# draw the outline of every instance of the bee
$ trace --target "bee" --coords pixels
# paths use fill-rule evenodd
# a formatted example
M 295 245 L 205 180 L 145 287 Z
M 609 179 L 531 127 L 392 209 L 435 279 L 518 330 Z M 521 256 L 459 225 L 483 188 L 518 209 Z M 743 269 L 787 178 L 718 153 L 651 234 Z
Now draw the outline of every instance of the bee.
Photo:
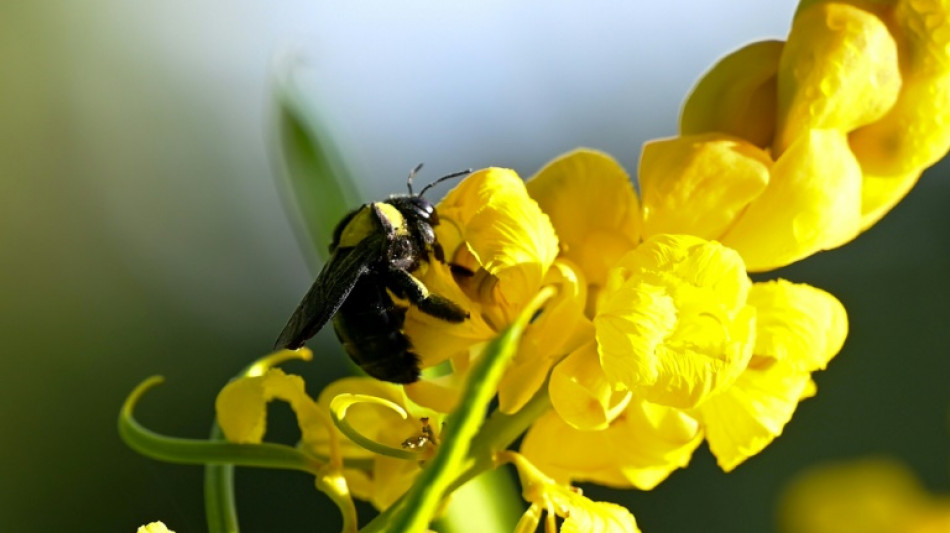
M 405 384 L 417 381 L 420 374 L 419 359 L 403 329 L 407 307 L 397 304 L 392 295 L 407 300 L 422 312 L 449 322 L 458 323 L 468 318 L 468 313 L 449 299 L 432 293 L 412 274 L 431 256 L 444 263 L 444 253 L 432 229 L 440 222 L 435 207 L 423 197 L 426 191 L 441 182 L 469 174 L 471 169 L 444 176 L 426 186 L 416 195 L 412 189 L 412 179 L 421 168 L 421 163 L 411 171 L 407 180 L 408 195 L 393 195 L 384 201 L 365 204 L 345 216 L 335 229 L 330 247 L 331 256 L 279 335 L 275 349 L 297 349 L 319 332 L 332 316 L 336 334 L 350 358 L 372 377 L 386 381 Z

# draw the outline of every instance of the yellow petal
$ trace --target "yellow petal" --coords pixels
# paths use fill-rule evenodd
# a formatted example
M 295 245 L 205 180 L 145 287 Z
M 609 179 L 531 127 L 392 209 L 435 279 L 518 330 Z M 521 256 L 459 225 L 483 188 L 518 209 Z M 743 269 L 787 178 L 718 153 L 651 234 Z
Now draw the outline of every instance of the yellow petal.
M 621 414 L 631 396 L 630 391 L 615 391 L 600 365 L 596 343 L 591 341 L 571 354 L 557 365 L 551 375 L 548 390 L 552 406 L 562 420 L 578 430 L 599 430 L 606 429 L 611 421 Z
M 423 376 L 423 379 L 403 387 L 407 397 L 417 404 L 441 413 L 452 413 L 458 404 L 470 364 L 470 352 L 464 352 L 451 359 L 451 373 L 442 376 L 434 377 Z M 480 351 L 484 343 L 472 344 L 471 351 Z
M 848 327 L 847 315 L 843 305 L 831 294 L 805 284 L 794 284 L 784 280 L 754 284 L 749 295 L 748 303 L 757 309 L 755 356 L 775 358 L 798 371 L 808 372 L 826 368 L 827 364 L 840 350 L 847 335 Z
M 630 389 L 652 402 L 680 408 L 692 408 L 719 390 L 729 386 L 746 365 L 752 352 L 754 313 L 745 303 L 750 284 L 740 257 L 735 252 L 717 243 L 690 236 L 659 235 L 650 239 L 624 257 L 610 273 L 594 321 L 601 362 L 605 372 L 615 386 Z
M 311 420 L 317 405 L 305 392 L 303 379 L 298 376 L 285 374 L 281 369 L 271 369 L 261 376 L 241 378 L 231 382 L 224 387 L 217 396 L 215 406 L 219 425 L 229 441 L 240 443 L 260 443 L 266 431 L 266 404 L 275 398 L 287 401 L 297 414 L 298 419 Z
M 418 276 L 432 294 L 437 294 L 450 300 L 469 312 L 469 318 L 459 323 L 452 323 L 422 312 L 416 306 L 408 305 L 404 326 L 404 330 L 412 345 L 412 351 L 420 357 L 420 367 L 424 369 L 435 366 L 460 354 L 467 354 L 473 346 L 493 338 L 496 334 L 495 328 L 487 322 L 482 312 L 484 306 L 470 298 L 455 281 L 448 264 L 433 262 Z
M 626 446 L 636 447 L 636 451 L 630 450 L 628 457 L 633 456 L 633 460 L 628 459 L 620 465 L 624 477 L 632 486 L 642 490 L 650 490 L 664 480 L 676 469 L 686 467 L 691 459 L 692 454 L 702 441 L 703 435 L 699 424 L 696 419 L 681 410 L 667 407 L 636 399 L 629 404 L 622 419 L 615 423 L 617 431 L 611 434 L 613 446 L 618 448 Z
M 577 266 L 564 259 L 557 259 L 542 284 L 557 288 L 557 294 L 544 307 L 540 315 L 532 322 L 523 335 L 517 352 L 499 383 L 498 397 L 500 410 L 505 413 L 514 413 L 531 399 L 544 383 L 552 366 L 578 346 L 593 339 L 593 326 L 584 314 L 587 298 L 586 281 Z
M 765 189 L 769 179 L 770 158 L 764 151 L 743 140 L 721 134 L 704 134 L 652 141 L 644 145 L 640 162 L 639 176 L 643 201 L 644 238 L 661 233 L 684 233 L 708 239 L 718 239 L 733 223 L 736 217 Z
M 798 138 L 812 129 L 835 129 L 848 132 L 881 118 L 896 101 L 901 84 L 896 43 L 882 20 L 866 11 L 845 4 L 829 3 L 816 5 L 798 13 L 783 52 L 778 72 L 778 108 L 779 124 L 775 147 L 777 154 L 781 154 Z
M 489 167 L 471 174 L 450 192 L 437 207 L 442 226 L 450 227 L 439 234 L 441 243 L 443 233 L 457 232 L 466 249 L 483 269 L 498 281 L 488 299 L 500 305 L 509 305 L 515 315 L 536 293 L 546 272 L 558 254 L 557 237 L 549 219 L 528 195 L 523 182 L 512 170 Z M 447 258 L 451 258 L 461 250 L 446 249 Z
M 876 176 L 865 171 L 862 181 L 861 220 L 861 231 L 865 230 L 877 222 L 901 200 L 905 197 L 917 182 L 921 173 L 916 170 L 903 175 L 889 176 Z
M 370 501 L 373 496 L 374 487 L 372 477 L 368 471 L 352 468 L 344 468 L 343 474 L 349 489 L 355 498 L 366 501 Z
M 408 401 L 400 386 L 366 377 L 347 377 L 330 383 L 321 392 L 318 400 L 321 405 L 329 406 L 333 398 L 341 394 L 356 394 L 374 396 L 396 404 L 407 410 L 410 416 L 406 419 L 391 409 L 376 404 L 358 403 L 351 406 L 346 413 L 346 419 L 354 429 L 367 438 L 390 447 L 399 448 L 404 440 L 420 432 L 420 418 L 429 418 L 435 430 L 440 431 L 441 415 L 435 411 L 415 405 Z M 352 444 L 347 440 L 342 441 L 344 457 L 371 457 L 370 452 Z
M 586 533 L 594 531 L 606 533 L 640 533 L 632 514 L 625 508 L 619 505 L 608 502 L 593 501 L 583 496 L 580 491 L 564 491 L 560 498 L 555 499 L 555 507 L 564 518 L 560 531 L 562 533 Z
M 784 43 L 780 41 L 761 41 L 745 46 L 722 59 L 702 77 L 689 96 L 684 106 L 680 122 L 680 131 L 683 136 L 712 132 L 719 132 L 741 138 L 758 147 L 764 148 L 771 145 L 775 127 L 777 70 Z
M 673 471 L 687 465 L 694 451 L 702 441 L 702 433 L 698 422 L 683 411 L 653 404 L 634 398 L 620 416 L 606 430 L 590 431 L 579 431 L 568 425 L 554 412 L 544 415 L 533 424 L 522 443 L 522 453 L 547 474 L 564 483 L 575 481 L 588 481 L 618 488 L 652 489 Z
M 905 82 L 897 102 L 883 118 L 852 133 L 850 137 L 851 146 L 863 169 L 873 174 L 890 176 L 922 171 L 942 158 L 950 145 L 950 73 L 934 76 L 921 76 L 908 78 Z
M 639 533 L 634 517 L 624 508 L 615 504 L 593 501 L 583 496 L 581 491 L 566 484 L 558 483 L 544 474 L 525 457 L 512 452 L 504 452 L 516 466 L 523 489 L 522 493 L 526 501 L 533 504 L 527 515 L 519 524 L 518 530 L 525 531 L 528 524 L 536 523 L 541 509 L 564 519 L 559 530 L 563 533 L 585 533 L 594 531 L 608 533 Z M 550 523 L 554 524 L 554 517 L 549 517 Z
M 528 192 L 550 218 L 559 238 L 562 256 L 577 263 L 590 283 L 599 285 L 603 283 L 607 271 L 620 256 L 640 241 L 640 217 L 639 204 L 629 176 L 617 162 L 607 154 L 589 149 L 578 149 L 560 156 L 547 164 L 527 182 Z
M 839 246 L 856 237 L 860 226 L 861 202 L 861 171 L 842 133 L 830 130 L 812 130 L 799 137 L 773 165 L 768 187 L 748 208 L 721 240 L 726 245 L 739 251 L 749 270 L 754 272 L 778 268 L 822 250 Z
M 156 521 L 139 527 L 136 533 L 176 533 L 168 529 L 165 524 L 159 521 Z
M 698 408 L 710 449 L 717 459 L 718 465 L 728 473 L 748 458 L 760 452 L 779 435 L 790 419 L 799 402 L 811 389 L 810 373 L 796 370 L 782 362 L 766 358 L 756 358 L 729 389 L 709 399 Z
M 375 459 L 373 473 L 373 489 L 372 496 L 369 500 L 377 510 L 383 510 L 388 508 L 400 498 L 412 485 L 415 479 L 421 470 L 420 465 L 416 462 L 381 456 Z
M 901 0 L 896 2 L 893 18 L 902 41 L 902 51 L 907 55 L 901 69 L 911 76 L 930 76 L 950 73 L 950 7 L 945 0 Z

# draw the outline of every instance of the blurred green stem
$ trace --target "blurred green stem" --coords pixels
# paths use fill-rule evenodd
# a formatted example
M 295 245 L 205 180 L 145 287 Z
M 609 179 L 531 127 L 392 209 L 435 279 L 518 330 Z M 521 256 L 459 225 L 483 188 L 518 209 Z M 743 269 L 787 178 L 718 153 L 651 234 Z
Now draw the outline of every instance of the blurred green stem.
M 472 369 L 462 394 L 460 404 L 446 422 L 446 434 L 435 457 L 429 461 L 407 493 L 394 505 L 379 515 L 363 529 L 364 533 L 395 531 L 412 533 L 425 531 L 450 492 L 464 483 L 460 478 L 471 479 L 478 472 L 489 470 L 494 467 L 493 455 L 499 445 L 506 447 L 543 411 L 522 409 L 526 414 L 522 417 L 501 415 L 493 427 L 483 423 L 485 411 L 497 391 L 497 387 L 506 366 L 518 347 L 522 333 L 536 310 L 555 294 L 555 289 L 547 287 L 542 289 L 511 325 L 487 345 L 479 360 Z M 480 429 L 488 435 L 483 443 L 479 441 Z M 511 438 L 507 443 L 499 442 Z M 473 459 L 472 452 L 478 453 Z

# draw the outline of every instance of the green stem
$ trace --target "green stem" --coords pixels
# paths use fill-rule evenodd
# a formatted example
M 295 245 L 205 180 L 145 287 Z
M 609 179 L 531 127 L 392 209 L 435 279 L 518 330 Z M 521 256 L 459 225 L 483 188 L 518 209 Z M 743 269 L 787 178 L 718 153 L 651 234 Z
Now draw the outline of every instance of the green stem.
M 467 460 L 460 475 L 451 483 L 445 494 L 449 494 L 482 473 L 495 468 L 494 455 L 498 452 L 506 449 L 521 435 L 543 414 L 550 408 L 550 400 L 547 394 L 547 388 L 546 383 L 539 391 L 524 407 L 514 414 L 506 414 L 496 410 L 488 419 L 477 436 L 473 440 L 470 446 Z
M 128 446 L 146 456 L 163 461 L 184 464 L 228 464 L 259 467 L 298 470 L 316 475 L 320 466 L 314 460 L 295 448 L 289 446 L 271 443 L 253 444 L 241 444 L 226 442 L 179 438 L 162 435 L 145 428 L 135 420 L 133 414 L 134 406 L 145 392 L 162 381 L 161 377 L 153 376 L 137 386 L 125 401 L 121 410 L 118 425 L 120 435 Z
M 205 503 L 205 512 L 209 533 L 239 533 L 234 490 L 234 466 L 230 464 L 224 465 L 206 465 L 204 481 Z M 224 441 L 224 436 L 218 424 L 214 422 L 210 436 L 211 441 Z
M 448 490 L 463 470 L 467 471 L 466 460 L 469 454 L 470 445 L 476 437 L 484 419 L 484 413 L 495 394 L 498 384 L 509 361 L 516 351 L 522 334 L 534 312 L 549 298 L 554 295 L 554 289 L 541 291 L 519 316 L 517 320 L 487 345 L 481 359 L 472 369 L 464 389 L 459 406 L 446 422 L 446 434 L 435 457 L 428 463 L 405 496 L 398 502 L 367 525 L 363 531 L 367 533 L 379 531 L 421 532 L 426 530 Z

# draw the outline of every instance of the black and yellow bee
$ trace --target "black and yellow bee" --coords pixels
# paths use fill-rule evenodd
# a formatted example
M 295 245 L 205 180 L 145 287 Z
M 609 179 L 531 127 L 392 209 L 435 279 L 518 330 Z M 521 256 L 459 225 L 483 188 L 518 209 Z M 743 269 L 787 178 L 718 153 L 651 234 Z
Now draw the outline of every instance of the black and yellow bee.
M 275 349 L 296 349 L 312 337 L 333 317 L 334 329 L 348 355 L 368 374 L 378 379 L 398 383 L 412 383 L 420 377 L 419 359 L 403 329 L 407 307 L 396 304 L 392 295 L 409 301 L 424 313 L 451 322 L 462 322 L 469 314 L 447 298 L 430 293 L 425 285 L 412 274 L 430 255 L 444 262 L 443 250 L 437 241 L 433 227 L 440 223 L 433 205 L 422 196 L 427 190 L 440 182 L 468 174 L 468 170 L 447 175 L 428 185 L 417 195 L 412 192 L 412 179 L 422 164 L 411 171 L 407 182 L 409 195 L 394 195 L 383 202 L 368 203 L 351 212 L 336 226 L 330 248 L 331 256 L 278 337 Z

